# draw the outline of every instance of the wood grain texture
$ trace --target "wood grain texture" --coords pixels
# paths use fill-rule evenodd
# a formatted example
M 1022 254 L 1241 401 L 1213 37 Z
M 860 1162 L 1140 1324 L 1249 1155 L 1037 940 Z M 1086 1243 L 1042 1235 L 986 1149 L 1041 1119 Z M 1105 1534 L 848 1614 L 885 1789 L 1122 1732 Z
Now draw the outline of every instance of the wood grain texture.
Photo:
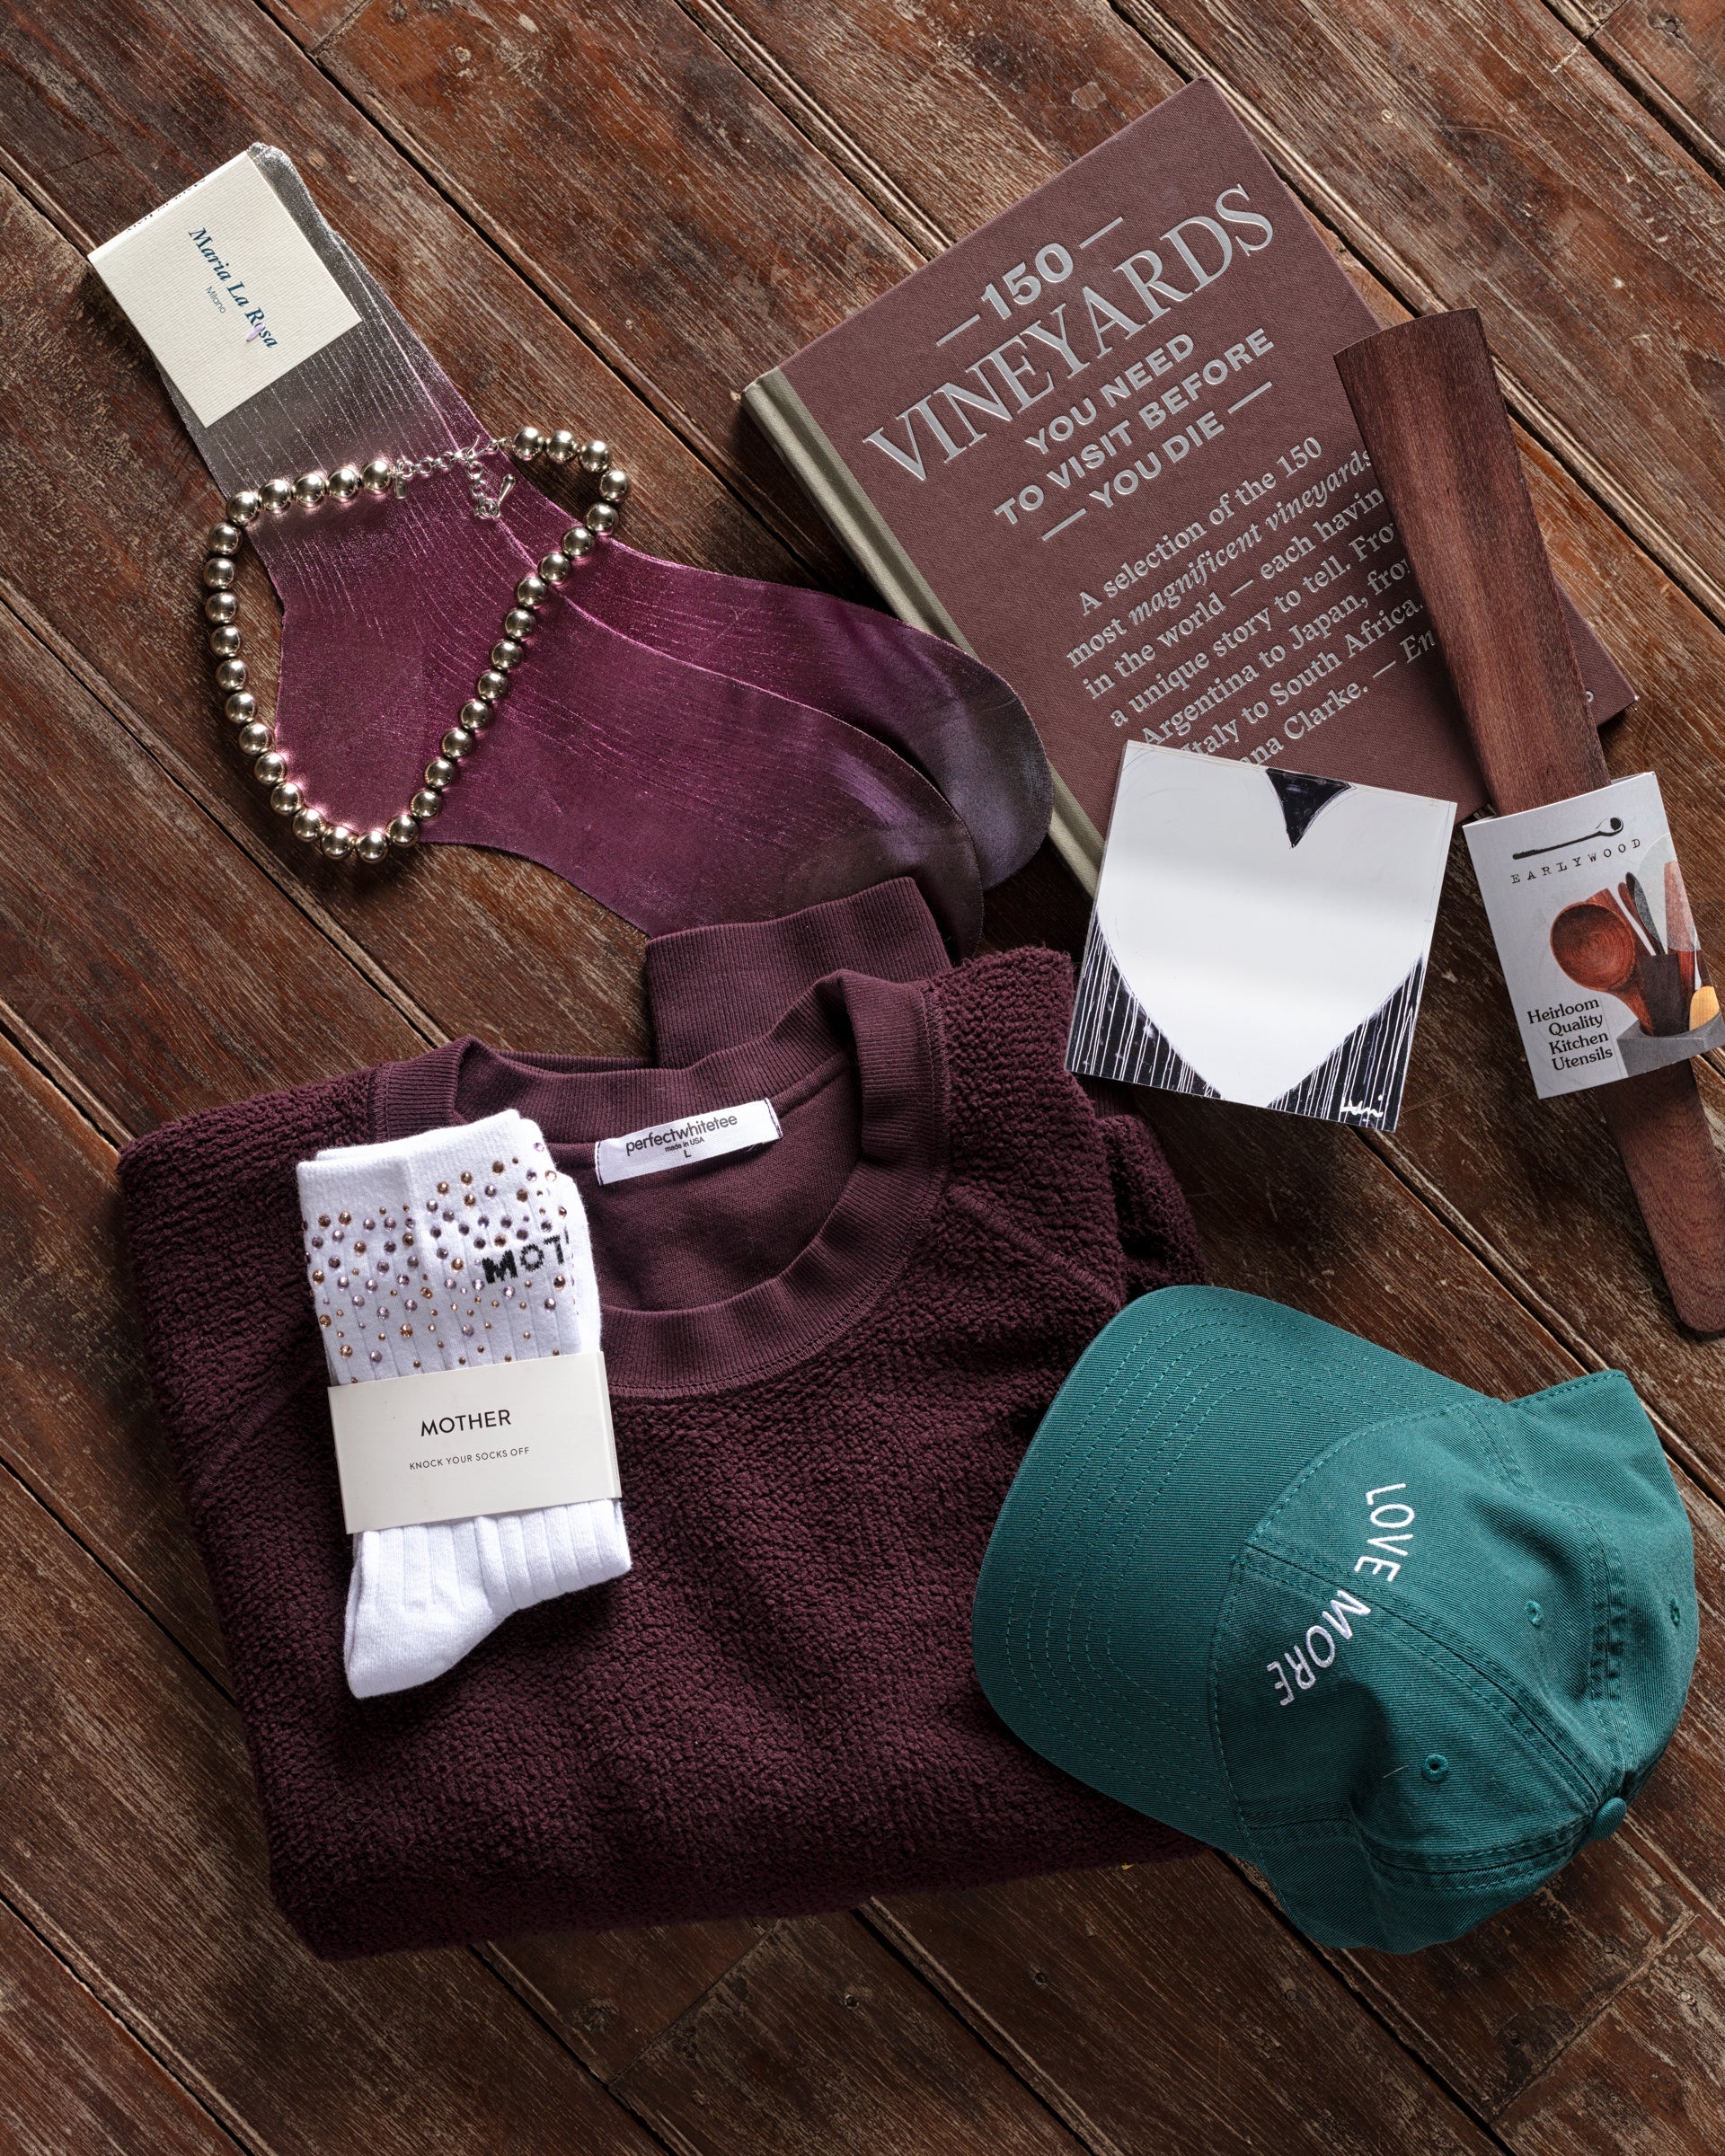
M 770 1926 L 739 1920 L 604 1934 L 545 1934 L 503 1940 L 486 1949 L 486 1957 L 603 2081 L 613 2081 L 751 1949 Z
M 1590 36 L 1620 7 L 1624 4 L 1624 0 L 1545 0 L 1562 22 L 1581 37 Z
M 1725 1783 L 1725 1516 L 1716 1506 L 1698 1502 L 1694 1485 L 1679 1474 L 1694 1532 L 1697 1593 L 1702 1613 L 1700 1651 L 1687 1707 L 1676 1737 L 1636 1806 L 1625 1832 L 1641 1842 L 1650 1858 L 1719 1922 L 1725 1922 L 1725 1810 L 1718 1794 Z
M 205 1575 L 190 1542 L 161 1435 L 154 1420 L 128 1303 L 113 1152 L 8 1042 L 0 1040 L 0 1169 L 8 1199 L 0 1208 L 0 1263 L 14 1286 L 10 1346 L 13 1369 L 7 1413 L 0 1424 L 0 1462 L 25 1482 L 204 1668 L 220 1674 L 225 1664 Z
M 0 2144 L 14 2156 L 231 2156 L 238 2145 L 161 2067 L 12 1911 L 0 1903 Z
M 164 1635 L 10 1476 L 0 1476 L 0 1565 L 9 1584 L 0 1641 L 0 1746 L 5 1796 L 0 1806 L 0 1891 L 247 2146 L 332 2155 L 419 2156 L 490 2146 L 646 2156 L 650 2140 L 471 1954 L 458 1950 L 336 1966 L 314 1961 L 259 1892 L 265 1856 L 242 1740 L 232 1710 Z
M 313 51 L 355 10 L 360 0 L 263 0 L 269 10 L 301 44 Z
M 11 1408 L 0 1428 L 0 1456 L 190 1656 L 220 1682 L 226 1663 L 204 1574 L 190 1541 L 149 1401 L 130 1315 L 111 1151 L 7 1044 L 0 1040 L 0 1171 L 10 1199 L 0 1210 L 0 1263 L 19 1288 L 13 1305 Z M 754 1942 L 757 1928 L 742 1924 L 509 1942 L 492 1956 L 500 1975 L 604 2076 L 620 2070 Z M 259 1920 L 269 1904 L 261 1862 L 252 1848 L 243 1887 Z
M 1404 298 L 1420 306 L 1480 306 L 1493 349 L 1515 386 L 1518 406 L 1715 611 L 1725 614 L 1725 506 L 1712 482 L 1709 448 L 1725 403 L 1725 298 L 1714 270 L 1725 222 L 1720 186 L 1540 0 L 1461 0 L 1439 12 L 1407 8 L 1394 0 L 1341 0 L 1316 10 L 1294 0 L 1258 0 L 1243 10 L 1216 0 L 1121 0 L 1121 12 L 1185 72 L 1211 72 L 1253 110 L 1275 156 Z
M 1500 814 L 1513 814 L 1603 786 L 1608 776 L 1574 653 L 1478 313 L 1469 308 L 1420 318 L 1383 330 L 1337 354 L 1336 366 L 1438 634 L 1491 799 Z
M 1725 1909 L 1725 1840 L 1716 1797 L 1725 1757 L 1725 1515 L 1680 1475 L 1696 1541 L 1702 1648 L 1688 1707 L 1672 1745 L 1617 1836 L 1588 1848 L 1551 1885 L 1458 1941 L 1405 1958 L 1360 1952 L 1330 1957 L 1418 2054 L 1428 2060 L 1479 2112 L 1493 2119 L 1549 2071 L 1567 2072 L 1566 2053 L 1620 1995 L 1640 1984 L 1653 1964 L 1703 1909 L 1716 1925 Z
M 882 2151 L 930 2152 L 930 2156 L 1079 2156 L 1080 2146 L 974 2039 L 954 2040 L 961 2028 L 852 1915 L 779 1926 L 613 2085 L 659 2134 L 689 2156 L 877 2156 Z
M 1597 51 L 1635 86 L 1718 172 L 1725 163 L 1725 18 L 1715 0 L 1619 0 L 1618 5 L 1602 9 L 1588 28 Z
M 50 21 L 12 0 L 1 12 L 8 65 L 0 80 L 0 155 L 80 251 L 108 238 L 257 139 L 288 153 L 335 227 L 353 245 L 452 378 L 491 426 L 513 428 L 526 411 L 558 411 L 624 447 L 639 489 L 629 508 L 637 543 L 742 574 L 794 575 L 788 553 L 591 349 L 251 0 L 225 0 L 214 10 L 193 0 L 74 0 Z M 199 463 L 156 384 L 153 365 L 104 296 L 94 299 L 144 395 L 122 411 L 86 404 L 82 446 L 87 459 L 104 471 L 147 409 L 165 414 L 148 461 L 166 461 L 187 491 L 180 515 L 201 518 L 208 489 Z M 21 362 L 56 287 L 32 297 L 4 352 Z M 90 440 L 89 416 L 100 409 L 115 423 L 114 438 Z M 415 9 L 414 21 L 440 19 L 441 11 Z M 600 170 L 617 162 L 609 143 Z
M 1618 1995 L 1641 1981 L 1651 1964 L 1696 1917 L 1695 1904 L 1626 1842 L 1619 1849 L 1587 1848 L 1552 1881 L 1516 1909 L 1456 1942 L 1402 1959 L 1358 1951 L 1344 1957 L 1349 1975 L 1410 2047 L 1487 2117 L 1493 2117 L 1550 2068 Z
M 1372 2019 L 1341 2009 L 1320 1963 L 1222 1860 L 1208 1851 L 1186 1862 L 1047 1878 L 1000 1889 L 871 1904 L 871 1917 L 944 1995 L 963 2004 L 1089 2146 L 1146 2156 L 1163 2151 L 1234 2156 L 1267 2150 L 1319 2156 L 1379 2156 L 1391 2150 L 1484 2152 L 1491 2142 Z
M 1652 1964 L 1647 1974 L 1581 2036 L 1548 2075 L 1542 2078 L 1494 2123 L 1517 2156 L 1710 2156 L 1720 2146 L 1720 2120 L 1725 2114 L 1725 1931 L 1710 1917 L 1687 1927 Z
M 1659 1364 L 1670 1337 L 1670 1313 L 1625 1175 L 1591 1130 L 1592 1110 L 1561 1116 L 1534 1098 L 1495 963 L 1468 873 L 1453 879 L 1439 936 L 1458 897 L 1467 908 L 1466 931 L 1431 974 L 1402 1132 L 1385 1149 L 1436 1195 L 1484 1225 L 1508 1268 L 1555 1309 L 1581 1295 L 1597 1354 L 1636 1369 Z M 1092 145 L 1082 94 L 1101 52 L 1114 98 L 1149 103 L 1178 78 L 1114 17 L 1083 10 L 1081 47 L 1066 65 L 1063 40 L 1037 40 L 1015 0 L 991 0 L 983 8 L 897 10 L 884 0 L 853 7 L 776 7 L 765 0 L 724 0 L 725 11 L 807 96 L 818 91 L 863 155 L 916 194 L 917 203 L 960 230 Z M 1676 831 L 1711 832 L 1722 809 L 1714 742 L 1725 722 L 1718 674 L 1725 643 L 1649 559 L 1524 432 L 1517 435 L 1536 505 L 1561 575 L 1600 623 L 1644 692 L 1632 719 L 1609 730 L 1606 744 L 1615 773 L 1646 768 L 1657 751 Z M 947 136 L 973 154 L 972 210 L 922 148 L 929 110 L 916 102 L 919 78 L 936 84 Z M 1019 65 L 1038 90 L 1003 114 L 996 55 L 1034 51 Z M 1384 287 L 1346 260 L 1365 296 L 1386 322 L 1403 313 Z M 1697 842 L 1685 854 L 1704 879 L 1715 870 L 1714 850 Z M 1436 1144 L 1410 1147 L 1409 1127 L 1420 1115 Z M 1469 1046 L 1455 1053 L 1458 1003 Z M 1457 1155 L 1481 1172 L 1456 1180 Z M 721 0 L 703 0 L 703 17 L 718 13 Z
M 429 1013 L 429 1038 L 482 1025 L 518 1046 L 548 1045 L 561 1025 L 575 1052 L 624 1049 L 640 1030 L 639 933 L 548 872 L 518 858 L 441 847 L 366 888 L 293 844 L 234 753 L 209 682 L 191 560 L 216 499 L 152 370 L 72 249 L 16 190 L 0 181 L 0 260 L 9 281 L 31 293 L 25 333 L 0 344 L 0 384 L 13 421 L 0 437 L 0 475 L 12 489 L 13 525 L 0 591 L 66 656 L 103 706 L 256 860 L 273 864 L 282 888 L 330 932 L 369 952 L 380 985 L 400 984 L 402 1006 Z M 174 876 L 199 876 L 178 843 L 129 846 L 126 875 L 155 878 L 154 907 L 172 897 Z M 110 414 L 98 467 L 104 514 L 94 519 L 77 508 L 92 482 L 89 413 Z M 128 800 L 125 787 L 81 815 L 86 851 L 112 837 L 114 806 Z M 268 623 L 268 588 L 249 559 L 241 567 L 252 618 Z M 267 631 L 253 642 L 264 709 L 274 693 L 273 642 Z M 247 907 L 239 906 L 230 934 L 244 936 Z M 270 991 L 290 1001 L 296 984 L 289 976 Z M 69 899 L 66 932 L 75 933 L 78 903 Z
M 272 889 L 222 829 L 9 613 L 0 607 L 0 701 L 12 715 L 0 803 L 0 968 L 12 1004 L 136 1135 L 169 1117 L 363 1063 L 413 1055 L 429 1045 L 356 968 L 337 956 L 288 896 Z M 89 811 L 93 799 L 125 802 L 148 843 L 116 844 L 113 823 Z
M 836 134 L 839 155 L 881 174 L 940 242 L 955 240 L 1002 211 L 1181 85 L 1181 78 L 1101 0 L 1067 0 L 1055 12 L 1026 8 L 1022 0 L 932 0 L 902 8 L 889 0 L 856 0 L 856 4 L 783 4 L 781 0 L 689 0 L 690 12 L 777 102 L 807 102 Z
M 773 508 L 776 518 L 810 549 L 831 548 L 811 508 L 755 430 L 742 422 L 739 393 L 749 380 L 916 268 L 918 256 L 670 0 L 596 0 L 524 15 L 458 4 L 433 13 L 373 0 L 319 50 L 320 64 L 443 182 L 603 353 L 642 384 L 677 430 Z

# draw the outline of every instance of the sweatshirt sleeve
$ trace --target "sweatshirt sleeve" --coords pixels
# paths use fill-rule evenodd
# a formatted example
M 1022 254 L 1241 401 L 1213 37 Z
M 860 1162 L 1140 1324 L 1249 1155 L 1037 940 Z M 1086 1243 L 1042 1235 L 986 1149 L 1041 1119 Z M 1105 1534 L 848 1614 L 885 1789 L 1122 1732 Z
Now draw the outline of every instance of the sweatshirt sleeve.
M 1134 1298 L 1167 1286 L 1202 1284 L 1205 1275 L 1196 1226 L 1186 1200 L 1152 1131 L 1138 1114 L 1129 1111 L 1110 1113 L 1098 1110 L 1098 1119 L 1113 1188 L 1120 1242 L 1125 1257 L 1128 1295 Z

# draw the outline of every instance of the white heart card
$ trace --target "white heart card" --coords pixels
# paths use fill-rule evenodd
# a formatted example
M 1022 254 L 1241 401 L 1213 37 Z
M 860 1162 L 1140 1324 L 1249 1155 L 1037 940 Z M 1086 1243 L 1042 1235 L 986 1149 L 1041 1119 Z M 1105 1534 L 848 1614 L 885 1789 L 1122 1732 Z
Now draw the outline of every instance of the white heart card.
M 1128 745 L 1117 792 L 1067 1062 L 1074 1070 L 1393 1128 L 1453 826 L 1452 803 L 1139 744 Z

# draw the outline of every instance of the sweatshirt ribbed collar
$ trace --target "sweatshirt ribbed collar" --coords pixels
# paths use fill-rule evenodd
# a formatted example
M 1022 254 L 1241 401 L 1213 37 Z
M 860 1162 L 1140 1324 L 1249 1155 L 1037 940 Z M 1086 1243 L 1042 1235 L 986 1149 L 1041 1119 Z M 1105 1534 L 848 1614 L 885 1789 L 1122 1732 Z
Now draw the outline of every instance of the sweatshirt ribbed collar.
M 927 1218 L 945 1162 L 947 1103 L 934 1020 L 924 989 L 845 972 L 816 984 L 761 1038 L 676 1069 L 495 1050 L 472 1036 L 379 1071 L 374 1093 L 375 1135 L 383 1142 L 514 1109 L 538 1124 L 554 1152 L 568 1154 L 611 1136 L 765 1098 L 783 1115 L 849 1065 L 861 1102 L 859 1150 L 821 1228 L 781 1272 L 720 1301 L 687 1310 L 604 1309 L 603 1330 L 607 1372 L 615 1394 L 680 1398 L 757 1379 L 800 1364 L 857 1322 L 904 1265 Z

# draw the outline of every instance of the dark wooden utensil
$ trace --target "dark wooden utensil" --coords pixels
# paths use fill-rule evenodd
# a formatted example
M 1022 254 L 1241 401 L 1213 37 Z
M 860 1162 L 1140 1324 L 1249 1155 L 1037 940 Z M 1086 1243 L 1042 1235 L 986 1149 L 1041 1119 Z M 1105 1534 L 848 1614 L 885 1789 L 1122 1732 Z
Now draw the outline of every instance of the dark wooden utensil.
M 1644 941 L 1646 932 L 1630 892 L 1627 881 L 1620 881 L 1616 888 L 1618 900 L 1625 915 L 1637 932 L 1638 941 Z M 1644 941 L 1644 948 L 1650 953 L 1655 947 L 1650 941 Z
M 1643 954 L 1638 961 L 1637 980 L 1641 1000 L 1650 1016 L 1641 1021 L 1645 1029 L 1663 1038 L 1688 1032 L 1690 995 L 1684 984 L 1684 955 L 1663 951 L 1652 957 Z
M 1638 969 L 1644 953 L 1628 924 L 1604 893 L 1597 897 L 1576 903 L 1561 911 L 1551 926 L 1550 943 L 1555 960 L 1569 977 L 1590 992 L 1613 995 L 1628 1006 L 1646 1033 L 1656 1029 L 1638 983 Z
M 1477 311 L 1469 310 L 1420 318 L 1380 332 L 1339 353 L 1336 363 L 1443 648 L 1489 792 L 1499 811 L 1508 814 L 1599 788 L 1609 781 Z M 1646 1221 L 1679 1318 L 1699 1331 L 1725 1331 L 1725 1187 L 1690 1063 L 1681 1062 L 1595 1089 Z
M 1625 876 L 1623 888 L 1635 914 L 1647 935 L 1650 949 L 1656 956 L 1664 954 L 1666 947 L 1658 928 L 1643 887 L 1633 873 L 1630 872 Z

